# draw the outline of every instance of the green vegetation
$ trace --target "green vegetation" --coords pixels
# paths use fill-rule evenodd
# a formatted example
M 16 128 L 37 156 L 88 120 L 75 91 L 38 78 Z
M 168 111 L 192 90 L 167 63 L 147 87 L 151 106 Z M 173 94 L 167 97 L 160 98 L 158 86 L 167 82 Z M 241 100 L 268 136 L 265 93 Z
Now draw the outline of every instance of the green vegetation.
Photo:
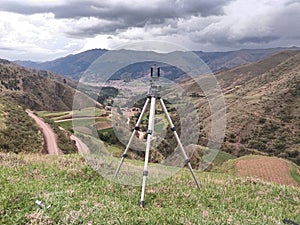
M 108 129 L 99 130 L 98 133 L 100 139 L 105 142 L 111 144 L 116 144 L 120 143 L 117 137 L 114 132 L 113 128 L 106 128 Z
M 249 159 L 258 158 L 261 156 L 255 155 L 247 155 L 237 158 L 229 159 L 225 161 L 221 164 L 212 168 L 212 170 L 213 172 L 224 173 L 232 175 L 236 175 L 235 166 L 236 161 L 242 159 Z M 218 157 L 217 155 L 216 159 Z
M 5 96 L 17 104 L 23 106 L 32 110 L 46 110 L 50 111 L 57 110 L 70 110 L 72 106 L 73 102 L 74 89 L 61 81 L 66 78 L 64 78 L 56 74 L 51 73 L 51 72 L 27 69 L 10 62 L 4 63 L 0 63 L 0 92 L 1 96 Z
M 113 103 L 113 98 L 115 98 L 118 94 L 119 90 L 117 88 L 111 87 L 102 87 L 100 93 L 98 94 L 97 101 L 103 105 L 112 105 Z
M 73 110 L 73 113 L 74 117 L 98 117 L 103 115 L 106 114 L 106 110 L 104 109 L 97 108 L 93 107 L 89 107 L 79 110 Z
M 1 99 L 0 100 L 0 130 L 1 130 L 5 129 L 6 125 L 5 124 L 4 109 Z
M 300 177 L 299 168 L 294 165 L 295 164 L 290 164 L 290 166 L 291 174 L 295 181 L 300 185 Z
M 141 188 L 116 184 L 104 179 L 87 165 L 79 155 L 52 156 L 1 154 L 0 177 L 1 188 L 0 193 L 0 224 L 7 224 L 243 224 L 247 225 L 276 224 L 282 224 L 282 219 L 289 219 L 296 222 L 300 221 L 299 204 L 300 190 L 296 188 L 263 183 L 255 179 L 239 178 L 222 174 L 202 172 L 196 172 L 196 175 L 203 185 L 201 190 L 196 189 L 188 170 L 184 169 L 171 178 L 158 184 L 146 187 L 146 207 L 143 209 L 138 206 Z M 35 200 L 42 200 L 49 209 L 40 209 Z
M 70 132 L 73 132 L 73 124 L 71 120 L 69 121 L 67 121 L 59 122 L 58 125 L 66 130 Z
M 213 162 L 213 163 L 215 166 L 219 166 L 223 164 L 223 163 L 228 161 L 229 160 L 234 159 L 237 157 L 233 155 L 223 151 L 219 151 L 216 157 Z
M 27 114 L 22 108 L 18 106 L 14 103 L 6 99 L 6 101 L 2 100 L 2 115 L 4 115 L 2 122 L 2 129 L 0 135 L 0 151 L 17 153 L 24 152 L 41 152 L 43 144 L 43 138 L 38 128 L 33 120 Z
M 70 118 L 71 114 L 71 112 L 70 111 L 56 112 L 42 111 L 38 111 L 37 114 L 38 116 L 42 117 L 53 118 L 51 119 L 56 120 Z

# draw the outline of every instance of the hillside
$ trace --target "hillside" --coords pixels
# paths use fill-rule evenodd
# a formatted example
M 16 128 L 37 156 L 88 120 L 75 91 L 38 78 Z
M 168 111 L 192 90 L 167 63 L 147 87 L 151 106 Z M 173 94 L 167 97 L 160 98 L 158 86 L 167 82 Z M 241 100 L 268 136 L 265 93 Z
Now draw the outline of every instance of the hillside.
M 216 76 L 222 88 L 226 103 L 227 128 L 225 141 L 222 148 L 228 152 L 238 156 L 253 153 L 272 155 L 278 156 L 292 160 L 299 165 L 300 163 L 300 151 L 299 147 L 300 139 L 300 122 L 299 118 L 300 96 L 300 51 L 283 51 L 261 61 L 237 67 L 227 71 L 217 73 Z M 197 97 L 193 98 L 201 113 L 203 123 L 206 127 L 209 122 L 209 110 L 206 100 L 202 98 Z M 190 94 L 202 91 L 191 81 L 187 81 L 183 85 Z
M 253 62 L 256 62 L 263 59 L 267 58 L 272 55 L 281 51 L 286 50 L 299 50 L 299 48 L 295 47 L 292 47 L 288 48 L 280 48 L 258 49 L 243 49 L 235 51 L 221 52 L 195 52 L 211 69 L 214 72 L 222 70 L 226 70 L 241 65 Z
M 195 172 L 202 185 L 201 191 L 195 188 L 188 170 L 184 169 L 172 178 L 146 188 L 146 206 L 142 210 L 138 205 L 140 194 L 140 187 L 135 187 L 114 183 L 102 178 L 98 173 L 91 169 L 79 155 L 57 156 L 49 156 L 33 154 L 26 155 L 0 154 L 0 183 L 4 185 L 0 190 L 0 224 L 7 224 L 243 224 L 248 225 L 259 224 L 283 224 L 283 220 L 300 221 L 299 200 L 300 192 L 298 188 L 272 184 L 253 178 L 240 178 L 220 173 Z M 45 208 L 40 208 L 35 202 L 39 199 L 45 204 Z
M 45 62 L 19 61 L 14 61 L 18 64 L 27 67 L 31 68 L 47 70 L 55 72 L 72 78 L 78 81 L 82 74 L 97 58 L 109 50 L 102 49 L 93 49 L 80 53 Z M 251 62 L 255 62 L 262 59 L 266 58 L 275 53 L 283 50 L 292 49 L 300 49 L 296 47 L 292 47 L 290 48 L 282 48 L 260 49 L 244 49 L 235 51 L 223 52 L 210 52 L 194 51 L 194 53 L 200 57 L 210 68 L 213 72 L 228 69 L 244 64 Z M 139 77 L 146 74 L 146 70 L 148 74 L 149 66 L 146 62 L 144 64 L 138 63 L 129 67 L 129 72 L 126 70 L 121 70 L 117 75 L 116 73 L 115 78 L 120 78 L 125 79 Z M 172 67 L 164 69 L 168 72 L 174 75 L 174 73 L 177 79 L 180 74 L 182 74 L 181 71 L 177 71 Z
M 94 50 L 90 50 L 77 54 L 73 55 L 69 55 L 65 57 L 59 58 L 52 61 L 43 62 L 21 61 L 14 61 L 18 64 L 26 67 L 51 71 L 64 75 L 71 77 L 73 79 L 79 80 L 81 73 L 85 71 L 90 65 L 93 61 L 106 52 L 108 50 L 102 49 L 92 49 Z
M 25 152 L 30 153 L 43 151 L 43 143 L 44 145 L 43 137 L 35 123 L 27 114 L 22 108 L 18 106 L 13 102 L 7 99 L 2 99 L 0 96 L 0 152 L 12 152 L 16 153 Z
M 69 86 L 75 86 L 76 83 L 70 79 L 68 79 L 53 73 L 41 70 L 35 70 L 27 69 L 9 61 L 5 60 L 0 60 L 0 96 L 10 99 L 18 104 L 33 110 L 46 110 L 50 111 L 65 110 L 69 110 L 72 108 L 74 89 Z

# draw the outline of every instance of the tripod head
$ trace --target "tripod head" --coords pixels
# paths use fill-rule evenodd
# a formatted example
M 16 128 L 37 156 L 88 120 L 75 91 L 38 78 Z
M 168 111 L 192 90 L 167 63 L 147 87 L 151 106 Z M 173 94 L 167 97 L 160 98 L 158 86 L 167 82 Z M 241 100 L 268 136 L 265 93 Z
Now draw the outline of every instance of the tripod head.
M 160 93 L 161 87 L 159 84 L 160 72 L 160 67 L 156 67 L 158 66 L 155 64 L 150 69 L 150 88 L 149 86 L 147 97 L 160 97 Z
M 157 67 L 157 66 L 155 63 L 153 67 L 151 67 L 150 72 L 151 72 L 150 75 L 152 79 L 154 78 L 155 79 L 159 79 L 160 75 L 160 67 Z

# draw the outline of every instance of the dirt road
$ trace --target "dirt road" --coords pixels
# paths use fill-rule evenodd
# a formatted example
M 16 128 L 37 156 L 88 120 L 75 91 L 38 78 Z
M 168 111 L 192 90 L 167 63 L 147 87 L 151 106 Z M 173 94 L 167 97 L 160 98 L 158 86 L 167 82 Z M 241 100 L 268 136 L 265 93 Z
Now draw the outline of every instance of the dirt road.
M 61 150 L 59 148 L 57 144 L 56 134 L 54 132 L 51 127 L 40 118 L 37 116 L 31 111 L 27 109 L 26 111 L 30 117 L 32 117 L 40 128 L 44 136 L 45 141 L 46 141 L 48 153 L 51 155 L 56 155 L 63 154 Z
M 89 149 L 85 143 L 84 143 L 78 138 L 74 135 L 71 135 L 70 138 L 76 142 L 76 145 L 79 153 L 83 154 L 87 154 L 89 153 Z

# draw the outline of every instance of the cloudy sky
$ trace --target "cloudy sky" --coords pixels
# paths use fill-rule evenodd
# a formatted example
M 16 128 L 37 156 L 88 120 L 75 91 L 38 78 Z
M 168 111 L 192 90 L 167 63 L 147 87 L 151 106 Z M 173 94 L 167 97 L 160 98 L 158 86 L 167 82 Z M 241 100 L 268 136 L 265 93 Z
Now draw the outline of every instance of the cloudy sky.
M 94 48 L 114 49 L 123 44 L 136 42 L 145 40 L 164 41 L 176 44 L 191 50 L 214 51 L 224 51 L 245 48 L 264 48 L 282 46 L 300 46 L 300 0 L 154 0 L 150 1 L 132 0 L 1 0 L 0 11 L 0 57 L 12 60 L 21 59 L 44 61 Z

